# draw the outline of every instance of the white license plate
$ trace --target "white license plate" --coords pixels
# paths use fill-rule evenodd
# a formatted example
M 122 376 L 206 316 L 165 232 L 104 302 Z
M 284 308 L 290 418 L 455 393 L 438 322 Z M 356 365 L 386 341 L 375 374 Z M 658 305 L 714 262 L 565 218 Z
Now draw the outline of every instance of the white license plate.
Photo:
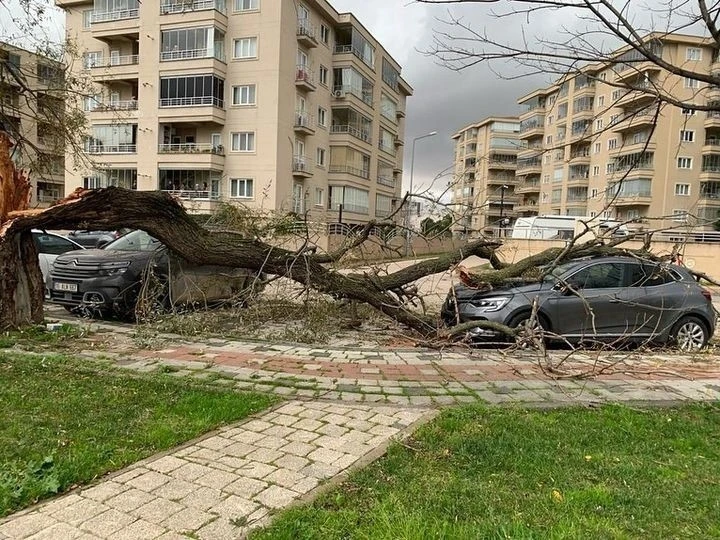
M 54 285 L 54 289 L 58 291 L 77 292 L 79 286 L 75 283 L 71 283 L 55 282 Z

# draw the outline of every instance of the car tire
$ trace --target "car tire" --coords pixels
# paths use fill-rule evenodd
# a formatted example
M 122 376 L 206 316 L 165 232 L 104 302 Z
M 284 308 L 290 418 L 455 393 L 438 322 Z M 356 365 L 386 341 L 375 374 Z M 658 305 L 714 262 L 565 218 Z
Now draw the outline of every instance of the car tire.
M 512 328 L 518 328 L 529 323 L 531 316 L 531 312 L 526 312 L 518 315 L 513 318 L 508 325 Z M 549 325 L 542 315 L 538 313 L 535 318 L 535 328 L 544 332 L 545 332 L 549 329 Z M 519 341 L 520 345 L 525 347 L 529 345 L 529 341 L 524 339 Z
M 670 335 L 670 342 L 679 349 L 685 351 L 697 351 L 702 349 L 706 346 L 710 336 L 706 324 L 702 322 L 699 318 L 692 316 L 683 316 L 674 326 Z

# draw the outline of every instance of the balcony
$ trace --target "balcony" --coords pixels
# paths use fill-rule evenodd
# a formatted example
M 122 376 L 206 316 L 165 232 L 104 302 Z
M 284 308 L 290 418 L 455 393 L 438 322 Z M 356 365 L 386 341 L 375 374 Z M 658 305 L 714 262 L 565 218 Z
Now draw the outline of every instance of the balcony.
M 307 91 L 315 91 L 316 85 L 313 72 L 308 66 L 304 65 L 297 65 L 296 68 L 295 84 L 297 88 L 303 89 Z
M 138 38 L 140 25 L 138 8 L 116 10 L 100 12 L 101 11 L 94 11 L 91 16 L 91 29 L 93 38 L 103 40 L 125 36 Z
M 396 117 L 399 119 L 405 118 L 406 116 L 406 115 L 405 111 L 399 108 L 397 108 L 396 111 Z
M 584 107 L 577 110 L 574 110 L 572 116 L 573 121 L 586 119 L 590 119 L 594 118 L 594 111 L 592 107 Z
M 166 0 L 161 2 L 160 11 L 160 15 L 185 14 L 201 11 L 214 10 L 224 14 L 226 11 L 225 0 Z
M 524 202 L 520 204 L 513 207 L 513 211 L 522 214 L 538 214 L 539 208 L 537 203 L 531 203 L 525 204 Z
M 618 194 L 615 198 L 609 197 L 608 202 L 612 201 L 612 204 L 617 207 L 649 206 L 651 205 L 652 197 L 649 192 L 637 192 L 635 193 L 628 193 Z
M 175 143 L 171 144 L 158 144 L 158 161 L 161 167 L 181 167 L 187 169 L 192 169 L 200 166 L 220 170 L 224 169 L 225 159 L 225 151 L 223 145 L 214 145 L 210 143 Z
M 578 150 L 571 150 L 570 155 L 569 164 L 589 164 L 591 159 L 590 154 L 590 147 L 585 147 Z
M 314 25 L 313 26 L 307 18 L 298 18 L 296 33 L 298 43 L 307 47 L 313 48 L 318 46 L 318 42 Z
M 720 128 L 720 111 L 707 111 L 705 120 L 704 125 L 707 128 L 711 128 L 716 127 Z
M 699 177 L 701 181 L 720 181 L 720 163 L 715 164 L 703 164 Z
M 97 162 L 118 165 L 128 165 L 137 163 L 137 144 L 127 144 L 105 145 L 93 144 L 85 146 L 85 151 L 92 156 Z
M 138 65 L 139 63 L 139 54 L 132 54 L 130 55 L 114 56 L 107 59 L 101 59 L 92 65 L 92 73 L 93 79 L 97 82 L 107 82 L 132 79 L 137 79 L 139 75 Z
M 530 138 L 544 135 L 544 128 L 545 126 L 544 117 L 539 117 L 535 116 L 521 122 L 519 138 L 524 140 Z
M 519 180 L 515 176 L 503 175 L 489 175 L 486 182 L 488 186 L 489 185 L 501 186 L 504 185 L 510 186 L 514 186 L 519 184 Z
M 616 102 L 616 106 L 620 107 L 635 106 L 640 105 L 644 102 L 653 102 L 656 96 L 651 92 L 654 86 L 650 84 L 645 85 L 639 85 L 640 89 L 629 89 L 623 92 Z
M 225 123 L 226 115 L 224 108 L 224 100 L 213 96 L 198 96 L 196 97 L 170 98 L 163 98 L 159 99 L 158 119 L 162 122 L 208 122 L 222 125 Z
M 370 177 L 369 170 L 359 168 L 347 165 L 330 165 L 329 170 L 329 174 L 347 174 L 365 179 L 369 179 Z
M 616 65 L 617 72 L 615 76 L 615 81 L 617 82 L 630 80 L 638 75 L 645 76 L 651 74 L 658 74 L 662 69 L 654 63 L 643 58 L 641 61 L 629 63 L 619 64 Z
M 541 156 L 543 151 L 543 144 L 533 144 L 523 148 L 519 148 L 517 155 L 518 159 L 525 158 L 530 158 L 534 157 Z
M 588 185 L 589 181 L 589 174 L 571 174 L 566 182 L 566 186 L 569 188 L 574 187 L 584 187 Z
M 716 138 L 707 138 L 704 143 L 704 145 L 702 148 L 702 154 L 719 153 L 720 151 L 720 139 Z
M 397 147 L 404 146 L 404 140 L 398 136 L 399 137 L 396 137 L 394 141 L 394 145 Z
M 294 177 L 299 178 L 309 178 L 313 176 L 313 169 L 312 162 L 305 156 L 293 156 L 292 165 L 292 172 Z
M 633 154 L 641 152 L 653 152 L 656 150 L 657 146 L 656 142 L 647 140 L 637 139 L 632 139 L 624 140 L 619 147 L 610 150 L 611 157 L 619 157 L 626 154 Z
M 118 120 L 124 120 L 137 118 L 138 104 L 137 100 L 121 100 L 112 102 L 96 103 L 87 112 L 92 113 L 91 117 L 94 121 L 105 120 L 111 121 Z
M 340 100 L 344 100 L 351 96 L 355 98 L 364 104 L 372 108 L 373 106 L 372 90 L 367 90 L 361 91 L 356 89 L 351 86 L 335 86 L 333 89 L 333 98 Z
M 515 189 L 515 193 L 521 194 L 538 193 L 541 191 L 540 183 L 539 181 L 531 182 L 526 181 L 519 184 Z
M 378 149 L 394 157 L 395 155 L 395 149 L 394 145 L 390 145 L 386 144 L 382 141 L 378 141 Z
M 624 118 L 618 118 L 615 123 L 611 124 L 612 131 L 621 133 L 630 130 L 636 130 L 642 127 L 649 127 L 654 125 L 656 120 L 656 111 L 654 110 L 637 111 L 627 112 Z M 717 125 L 720 126 L 720 120 Z
M 331 126 L 330 130 L 331 134 L 335 135 L 346 134 L 366 143 L 371 144 L 372 142 L 372 138 L 369 130 L 360 128 L 352 125 L 336 124 Z
M 303 134 L 310 135 L 315 133 L 314 121 L 313 117 L 304 111 L 296 111 L 295 115 L 294 126 L 294 132 Z
M 392 176 L 385 174 L 379 174 L 377 178 L 377 184 L 388 187 L 394 189 L 396 185 L 395 178 Z
M 197 49 L 175 50 L 161 51 L 160 56 L 160 60 L 164 62 L 214 58 L 224 63 L 226 62 L 225 55 L 221 46 L 217 44 L 215 46 Z M 186 66 L 190 68 L 195 66 Z
M 517 173 L 521 173 L 525 175 L 532 174 L 540 174 L 542 171 L 542 164 L 541 160 L 537 159 L 530 159 L 526 160 L 518 160 L 516 167 Z

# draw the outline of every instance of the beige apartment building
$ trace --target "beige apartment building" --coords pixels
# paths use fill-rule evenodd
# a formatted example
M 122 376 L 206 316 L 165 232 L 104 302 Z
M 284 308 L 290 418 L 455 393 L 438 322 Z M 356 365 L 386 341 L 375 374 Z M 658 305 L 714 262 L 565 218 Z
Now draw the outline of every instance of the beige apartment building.
M 676 76 L 649 62 L 642 62 L 637 52 L 619 50 L 617 64 L 589 66 L 584 73 L 521 97 L 520 137 L 528 146 L 518 157 L 516 193 L 521 194 L 517 215 L 555 214 L 637 220 L 637 227 L 658 228 L 686 223 L 710 228 L 720 210 L 720 113 L 709 113 L 666 105 L 659 109 L 652 95 L 626 88 L 657 87 L 688 103 L 706 104 L 713 101 L 720 102 L 720 91 L 696 80 Z M 646 38 L 665 61 L 703 73 L 720 72 L 720 63 L 709 40 L 689 35 L 651 35 Z
M 116 185 L 132 189 L 168 191 L 181 198 L 192 211 L 207 213 L 217 207 L 220 200 L 237 202 L 259 209 L 307 214 L 312 222 L 360 224 L 391 213 L 400 195 L 406 99 L 413 91 L 401 77 L 401 68 L 352 14 L 339 14 L 326 0 L 164 0 L 142 3 L 136 0 L 55 0 L 65 11 L 68 36 L 77 40 L 85 56 L 73 69 L 90 71 L 98 92 L 85 101 L 91 125 L 85 151 L 94 159 L 95 167 L 67 174 L 66 190 Z
M 63 197 L 65 193 L 64 141 L 62 137 L 53 136 L 65 110 L 62 98 L 62 66 L 53 60 L 0 41 L 0 130 L 4 131 L 17 143 L 11 154 L 17 167 L 29 169 L 32 186 L 30 206 L 43 208 Z
M 518 160 L 525 151 L 526 142 L 519 139 L 520 123 L 518 117 L 490 117 L 478 123 L 466 126 L 452 136 L 455 143 L 455 171 L 452 197 L 453 201 L 453 210 L 457 217 L 454 230 L 472 237 L 481 234 L 498 234 L 512 226 L 515 217 L 521 209 L 517 207 L 520 201 L 516 186 L 520 183 L 516 175 L 516 168 Z

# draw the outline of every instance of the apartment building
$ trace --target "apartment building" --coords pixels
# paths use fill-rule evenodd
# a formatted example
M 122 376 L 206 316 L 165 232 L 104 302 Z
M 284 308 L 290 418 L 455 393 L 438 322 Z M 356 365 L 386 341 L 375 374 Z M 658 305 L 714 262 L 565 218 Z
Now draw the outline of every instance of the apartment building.
M 65 108 L 61 93 L 63 66 L 55 61 L 18 47 L 0 41 L 0 130 L 5 131 L 16 144 L 12 151 L 12 157 L 17 167 L 29 169 L 32 186 L 30 205 L 34 207 L 46 207 L 64 196 L 65 182 L 64 141 L 62 137 L 56 136 Z
M 357 224 L 390 214 L 400 195 L 406 99 L 413 91 L 401 76 L 401 68 L 352 14 L 339 14 L 326 0 L 165 0 L 141 3 L 137 0 L 55 0 L 65 11 L 68 34 L 77 40 L 85 56 L 73 69 L 90 71 L 98 92 L 85 100 L 91 126 L 85 150 L 94 159 L 95 167 L 66 175 L 67 190 L 115 185 L 131 189 L 167 191 L 184 200 L 190 211 L 210 213 L 221 200 L 239 202 L 255 208 L 308 215 L 311 222 Z
M 622 220 L 638 220 L 638 227 L 655 228 L 686 223 L 710 228 L 720 211 L 720 113 L 708 113 L 666 105 L 659 108 L 651 94 L 642 92 L 643 86 L 661 88 L 687 103 L 720 103 L 720 90 L 696 80 L 676 76 L 641 58 L 637 52 L 618 50 L 617 64 L 588 66 L 582 74 L 560 80 L 551 87 L 537 90 L 519 99 L 523 110 L 520 116 L 520 138 L 528 147 L 518 156 L 516 193 L 520 196 L 518 215 L 555 214 L 612 218 Z M 650 35 L 645 39 L 665 61 L 702 73 L 720 73 L 720 61 L 709 40 L 689 35 Z
M 520 180 L 516 176 L 516 168 L 520 158 L 526 151 L 526 142 L 519 139 L 520 123 L 518 117 L 489 117 L 478 123 L 466 126 L 452 136 L 455 143 L 455 180 L 452 193 L 453 209 L 457 217 L 454 231 L 471 236 L 477 236 L 481 234 L 501 234 L 502 230 L 509 228 L 522 208 L 518 208 L 520 201 L 517 189 Z

